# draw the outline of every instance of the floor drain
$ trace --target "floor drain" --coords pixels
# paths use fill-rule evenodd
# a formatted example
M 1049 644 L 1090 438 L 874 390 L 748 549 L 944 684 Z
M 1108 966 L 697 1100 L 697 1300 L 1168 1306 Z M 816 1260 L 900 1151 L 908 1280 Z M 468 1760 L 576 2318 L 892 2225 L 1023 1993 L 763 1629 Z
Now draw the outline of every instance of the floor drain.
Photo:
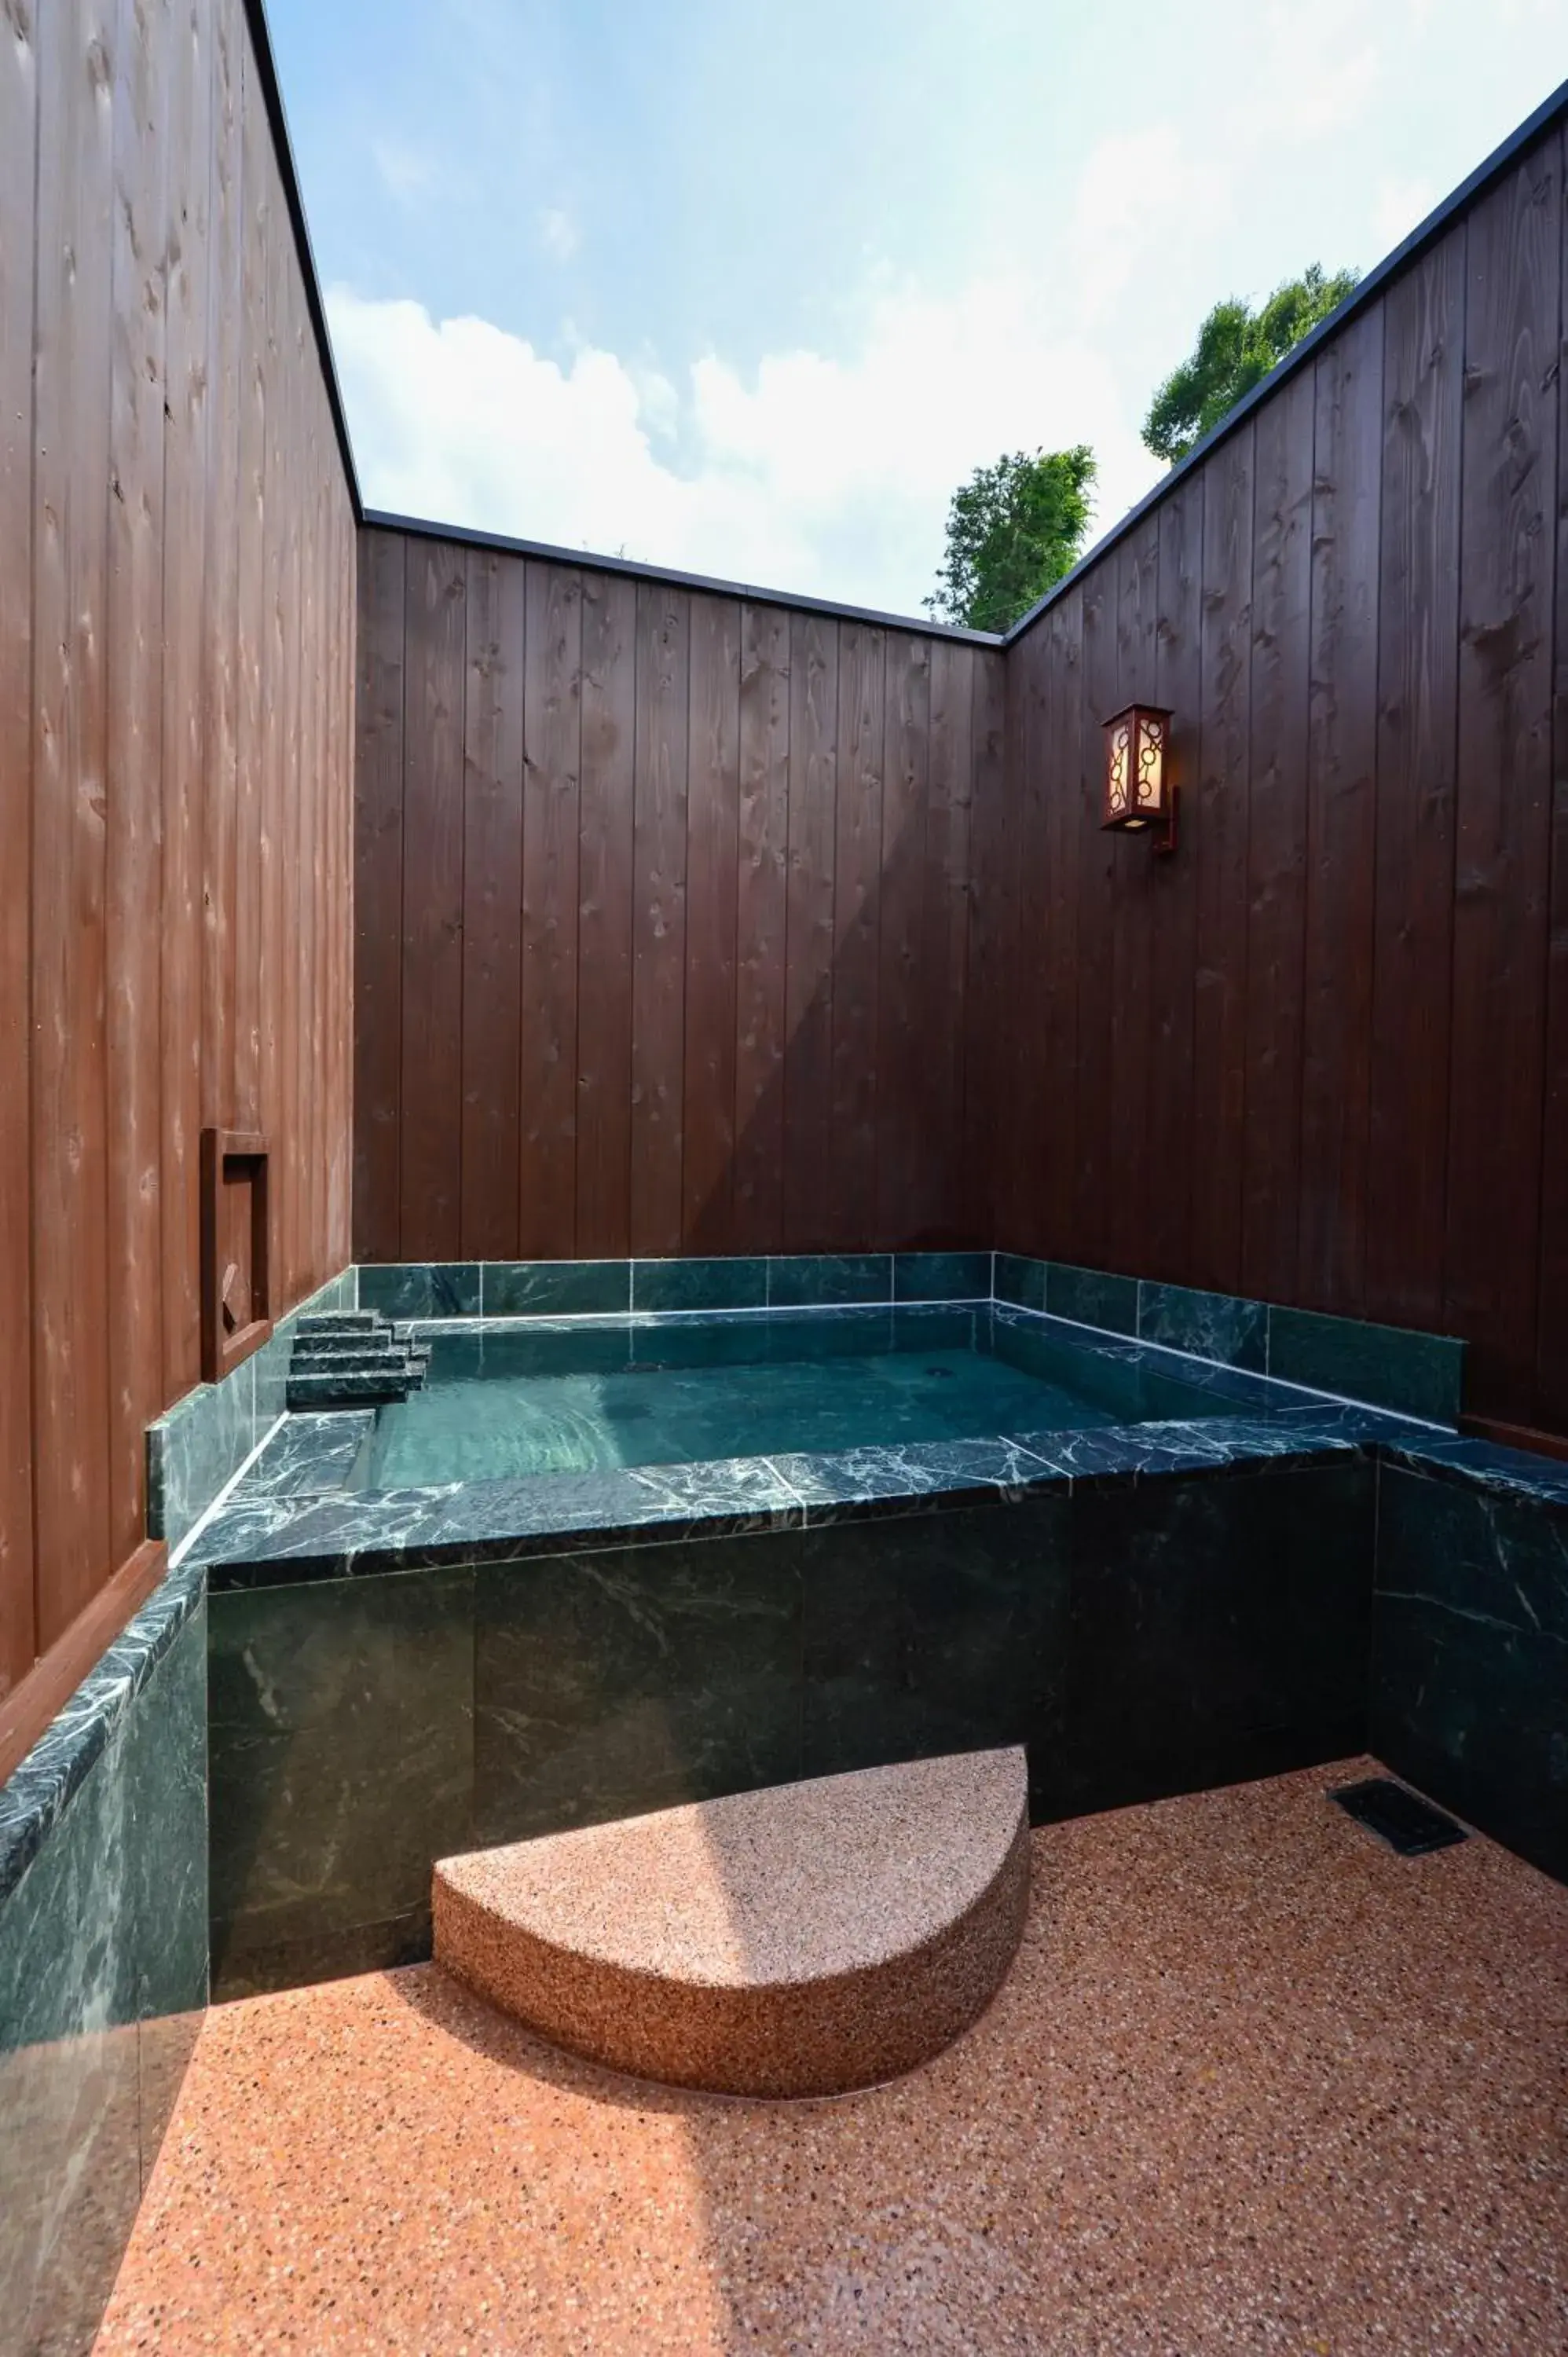
M 1466 1830 L 1449 1816 L 1391 1779 L 1377 1778 L 1332 1791 L 1329 1797 L 1353 1817 L 1369 1827 L 1401 1856 L 1420 1856 L 1459 1843 L 1467 1837 Z

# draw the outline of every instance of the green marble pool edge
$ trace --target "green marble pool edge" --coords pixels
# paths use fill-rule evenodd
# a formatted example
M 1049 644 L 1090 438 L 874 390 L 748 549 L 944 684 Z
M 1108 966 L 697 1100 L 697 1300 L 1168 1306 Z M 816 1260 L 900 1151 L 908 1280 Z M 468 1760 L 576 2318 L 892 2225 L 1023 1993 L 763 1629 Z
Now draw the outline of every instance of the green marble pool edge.
M 1432 1422 L 1455 1424 L 1461 1411 L 1464 1344 L 1451 1338 L 993 1250 L 624 1259 L 563 1262 L 457 1262 L 357 1265 L 355 1303 L 403 1319 L 753 1309 L 897 1302 L 989 1299 L 1035 1310 Z
M 1185 1400 L 1159 1415 L 1028 1433 L 975 1433 L 963 1440 L 742 1457 L 677 1464 L 424 1484 L 407 1491 L 372 1491 L 346 1479 L 278 1492 L 263 1457 L 195 1536 L 214 1590 L 401 1570 L 479 1557 L 494 1561 L 663 1537 L 716 1535 L 819 1522 L 946 1511 L 961 1502 L 1011 1502 L 1041 1487 L 1245 1469 L 1251 1464 L 1301 1461 L 1388 1433 L 1420 1430 L 1409 1420 L 1169 1348 L 981 1297 L 778 1311 L 734 1309 L 501 1319 L 458 1316 L 414 1323 L 425 1338 L 532 1335 L 579 1348 L 593 1338 L 683 1331 L 706 1352 L 727 1332 L 810 1322 L 828 1329 L 885 1315 L 909 1327 L 915 1349 L 942 1341 L 973 1348 L 975 1320 L 1003 1321 L 1022 1352 L 1035 1336 L 1068 1356 L 1165 1378 Z M 1198 1395 L 1216 1401 L 1211 1410 L 1185 1405 Z

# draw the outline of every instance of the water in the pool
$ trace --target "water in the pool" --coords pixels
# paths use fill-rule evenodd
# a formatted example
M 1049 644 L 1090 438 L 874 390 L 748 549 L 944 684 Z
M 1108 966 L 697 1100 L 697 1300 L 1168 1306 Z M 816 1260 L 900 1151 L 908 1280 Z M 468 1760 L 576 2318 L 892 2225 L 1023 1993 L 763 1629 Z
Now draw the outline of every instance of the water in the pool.
M 1107 1425 L 1121 1418 L 1077 1388 L 1052 1383 L 974 1350 L 956 1349 L 689 1368 L 651 1367 L 614 1372 L 442 1378 L 438 1359 L 430 1388 L 381 1415 L 367 1475 L 377 1489 L 610 1467 L 679 1463 L 791 1451 L 824 1451 Z

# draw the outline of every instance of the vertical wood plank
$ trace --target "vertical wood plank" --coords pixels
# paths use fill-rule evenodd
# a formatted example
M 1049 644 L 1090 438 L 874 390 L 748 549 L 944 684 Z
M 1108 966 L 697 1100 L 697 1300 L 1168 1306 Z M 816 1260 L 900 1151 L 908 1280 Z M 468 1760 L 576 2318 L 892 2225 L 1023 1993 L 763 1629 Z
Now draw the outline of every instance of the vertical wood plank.
M 1289 1302 L 1295 1286 L 1300 1158 L 1302 1008 L 1306 837 L 1306 783 L 1315 390 L 1311 370 L 1289 379 L 1255 418 L 1254 543 L 1249 836 L 1245 1146 L 1241 1290 L 1249 1297 Z
M 1380 511 L 1383 316 L 1376 305 L 1348 325 L 1316 361 L 1309 715 L 1300 1199 L 1295 1297 L 1306 1305 L 1357 1315 L 1364 1308 L 1374 931 Z
M 581 576 L 574 569 L 531 561 L 528 566 L 524 730 L 520 1247 L 522 1258 L 572 1257 L 575 1220 L 576 1015 L 582 609 Z
M 733 1249 L 736 1013 L 736 930 L 739 794 L 740 605 L 735 599 L 694 597 L 691 618 L 685 1039 L 683 1055 L 684 1120 L 682 1249 L 689 1254 L 724 1254 Z
M 274 1196 L 272 1248 L 285 1298 L 290 1285 L 294 1194 L 293 1144 L 285 1124 L 279 1058 L 280 999 L 284 986 L 284 864 L 287 759 L 287 546 L 294 511 L 295 472 L 291 439 L 291 371 L 286 364 L 288 265 L 282 239 L 272 233 L 263 261 L 261 362 L 266 429 L 263 483 L 257 796 L 254 1008 L 256 1127 L 280 1139 L 285 1147 Z M 269 221 L 276 219 L 282 202 L 269 125 L 260 89 L 246 81 L 246 140 L 254 133 Z
M 220 1078 L 220 1095 L 227 1096 L 230 1121 L 241 1128 L 260 1128 L 263 783 L 265 725 L 263 670 L 266 632 L 267 328 L 270 144 L 256 66 L 242 35 L 239 42 L 241 171 L 240 479 L 237 544 L 237 702 L 232 902 L 231 1069 Z
M 1189 480 L 1171 495 L 1159 512 L 1155 700 L 1173 713 L 1167 758 L 1177 804 L 1178 847 L 1174 856 L 1155 862 L 1150 911 L 1151 1038 L 1146 1130 L 1148 1182 L 1144 1200 L 1144 1263 L 1151 1277 L 1180 1281 L 1190 1266 L 1190 1228 L 1195 1177 L 1195 980 L 1200 849 L 1193 838 L 1200 767 L 1204 491 L 1201 480 Z
M 1545 1070 L 1541 1155 L 1541 1242 L 1533 1424 L 1553 1433 L 1568 1430 L 1568 369 L 1558 369 L 1556 468 L 1557 472 L 1550 871 L 1549 883 Z M 1559 204 L 1559 337 L 1568 342 L 1568 219 Z M 1563 156 L 1564 180 L 1568 182 L 1567 144 Z
M 107 1569 L 110 1542 L 104 899 L 105 894 L 107 512 L 110 437 L 112 242 L 103 231 L 113 206 L 114 18 L 111 0 L 65 0 L 49 11 L 41 50 L 35 441 L 33 835 L 34 1017 L 32 1077 L 35 1480 L 38 1644 L 47 1650 L 91 1598 Z
M 915 1222 L 920 1231 L 950 1231 L 972 1238 L 961 1156 L 963 1104 L 970 823 L 974 748 L 977 673 L 990 659 L 977 650 L 940 640 L 930 646 L 930 708 L 929 798 L 922 928 L 927 959 L 924 981 L 928 1049 L 926 1066 L 928 1153 L 918 1177 L 922 1186 Z
M 1079 1254 L 1077 1194 L 1079 966 L 1079 891 L 1081 839 L 1095 823 L 1095 803 L 1081 774 L 1082 747 L 1096 740 L 1085 704 L 1083 597 L 1074 589 L 1054 607 L 1032 635 L 1042 641 L 1035 661 L 1042 669 L 1040 727 L 1047 789 L 1041 814 L 1043 856 L 1034 887 L 1041 921 L 1030 961 L 1040 980 L 1027 1020 L 1044 1055 L 1044 1075 L 1024 1092 L 1016 1110 L 1031 1138 L 1028 1218 L 1020 1232 L 1020 1248 L 1070 1262 Z
M 833 1179 L 826 1243 L 844 1250 L 865 1249 L 878 1234 L 879 942 L 886 871 L 883 856 L 886 640 L 882 629 L 845 621 L 839 630 L 832 1014 Z
M 1098 825 L 1097 791 L 1103 750 L 1103 723 L 1118 708 L 1117 588 L 1114 562 L 1095 569 L 1082 586 L 1083 686 L 1079 764 L 1068 771 L 1068 789 L 1079 799 L 1078 897 L 1075 1186 L 1072 1259 L 1096 1268 L 1110 1265 L 1113 1230 L 1112 1205 L 1114 1088 L 1112 996 L 1116 856 L 1125 846 Z
M 655 583 L 638 583 L 633 874 L 634 940 L 630 1147 L 631 1162 L 630 1234 L 633 1254 L 658 1256 L 680 1253 L 683 1199 L 682 1148 L 690 602 L 686 594 Z
M 325 835 L 321 801 L 324 748 L 323 694 L 328 610 L 324 568 L 327 528 L 323 441 L 328 424 L 317 395 L 308 317 L 302 307 L 299 318 L 299 376 L 305 419 L 305 454 L 310 492 L 302 522 L 300 619 L 300 722 L 298 791 L 300 925 L 306 946 L 298 969 L 296 1131 L 303 1152 L 295 1282 L 298 1295 L 308 1294 L 325 1273 L 319 1245 L 325 1213 L 327 1082 L 323 1010 L 329 985 L 331 952 L 325 928 Z
M 246 407 L 242 348 L 245 300 L 242 138 L 243 37 L 238 22 L 238 0 L 213 0 L 210 217 L 207 309 L 210 338 L 208 368 L 208 479 L 201 608 L 204 741 L 201 848 L 201 1009 L 200 1125 L 236 1126 L 235 1068 L 238 768 L 242 683 L 239 587 L 242 499 L 242 421 Z
M 995 937 L 991 960 L 992 1008 L 983 1034 L 988 1055 L 993 1139 L 988 1158 L 993 1168 L 997 1236 L 1006 1236 L 1009 1250 L 1026 1250 L 1038 1220 L 1036 1169 L 1040 1115 L 1038 1092 L 1030 1086 L 1038 1052 L 1038 1024 L 1045 983 L 1026 913 L 1033 895 L 1044 889 L 1047 809 L 1056 780 L 1040 705 L 1047 675 L 1038 630 L 1032 630 L 1021 642 L 1006 671 L 1004 734 L 998 810 L 982 854 L 994 878 L 989 890 Z
M 821 1250 L 832 1228 L 831 1198 L 833 880 L 836 816 L 836 740 L 839 651 L 837 626 L 819 615 L 791 615 L 784 1088 L 783 1217 L 785 1252 Z
M 775 607 L 743 605 L 739 716 L 739 785 L 734 1222 L 736 1251 L 766 1254 L 781 1250 L 783 1232 L 783 1117 L 790 702 L 790 627 L 789 615 Z
M 13 8 L 0 52 L 0 219 L 7 225 L 0 244 L 0 545 L 10 554 L 0 568 L 0 837 L 9 848 L 0 866 L 0 1295 L 9 1306 L 0 1342 L 0 1698 L 29 1671 L 36 1653 L 33 1537 L 32 1286 L 30 1234 L 29 963 L 33 759 L 33 329 L 37 249 L 35 204 L 38 102 L 36 22 L 31 5 Z
M 996 1130 L 994 904 L 998 887 L 995 825 L 1005 781 L 1006 682 L 1002 656 L 987 654 L 977 657 L 972 707 L 963 1009 L 963 1105 L 957 1149 L 962 1174 L 961 1218 L 972 1239 L 982 1243 L 998 1233 L 997 1178 L 993 1145 Z
M 465 1259 L 513 1259 L 520 1254 L 519 1189 L 521 1167 L 521 970 L 520 926 L 523 899 L 524 698 L 527 574 L 521 559 L 476 548 L 467 559 L 467 683 L 464 728 L 463 989 L 460 1251 Z
M 301 414 L 298 296 L 282 240 L 270 342 L 274 414 L 282 430 L 269 442 L 268 501 L 274 527 L 269 573 L 267 704 L 271 749 L 265 778 L 263 952 L 263 1098 L 265 1125 L 284 1141 L 274 1240 L 285 1299 L 293 1299 L 301 1288 L 300 1251 L 306 1139 L 300 1114 L 298 1088 L 305 957 L 299 917 L 303 878 L 310 860 L 301 832 L 302 504 L 309 474 Z M 274 207 L 282 213 L 281 189 L 274 185 Z
M 402 915 L 401 1137 L 399 1257 L 414 1260 L 455 1259 L 460 1239 L 460 1175 L 453 1143 L 461 1137 L 461 1061 L 454 1050 L 462 1032 L 463 811 L 463 744 L 466 558 L 459 547 L 432 541 L 411 544 L 408 554 L 403 685 L 406 800 L 404 810 Z
M 354 856 L 354 1112 L 353 1237 L 357 1260 L 395 1261 L 400 1253 L 404 764 L 405 544 L 400 534 L 363 528 L 359 534 Z
M 1552 617 L 1560 341 L 1561 141 L 1553 135 L 1477 206 L 1468 221 L 1460 578 L 1455 908 L 1445 1272 L 1446 1316 L 1471 1344 L 1467 1375 L 1489 1415 L 1527 1423 L 1533 1413 L 1536 1333 L 1551 805 Z
M 1152 1175 L 1148 1157 L 1147 1112 L 1158 977 L 1153 963 L 1153 932 L 1167 862 L 1155 853 L 1147 833 L 1112 835 L 1112 901 L 1109 1192 L 1109 1255 L 1112 1265 L 1143 1273 L 1147 1267 L 1147 1219 Z M 1151 517 L 1121 544 L 1115 557 L 1117 707 L 1156 700 L 1159 518 Z M 1082 794 L 1089 804 L 1099 778 L 1092 773 L 1083 779 Z
M 173 31 L 168 0 L 120 0 L 115 54 L 107 601 L 104 637 L 105 725 L 105 897 L 108 1338 L 110 1386 L 110 1563 L 124 1560 L 145 1534 L 144 1433 L 162 1401 L 161 1049 L 164 417 L 166 350 L 164 181 Z
M 930 1241 L 918 1229 L 919 1165 L 930 1144 L 922 1117 L 926 1110 L 924 1074 L 931 1046 L 923 1023 L 923 882 L 926 856 L 930 685 L 929 640 L 891 632 L 886 644 L 881 907 L 877 1015 L 876 1168 L 878 1231 L 896 1248 Z
M 630 1144 L 634 780 L 637 711 L 637 591 L 625 578 L 587 574 L 584 576 L 582 619 L 581 823 L 577 997 L 578 1074 L 576 1186 L 576 1246 L 581 1256 L 625 1257 L 630 1251 Z
M 1204 1142 L 1205 1168 L 1192 1193 L 1190 1277 L 1199 1286 L 1235 1293 L 1240 1285 L 1246 1094 L 1247 904 L 1250 830 L 1251 598 L 1253 579 L 1255 425 L 1250 422 L 1226 442 L 1203 470 L 1202 712 L 1197 792 L 1185 821 L 1196 874 L 1196 966 L 1194 997 L 1193 1135 Z
M 210 349 L 209 220 L 213 149 L 211 13 L 194 0 L 172 7 L 164 235 L 166 408 L 164 425 L 162 744 L 162 946 L 159 1053 L 161 1071 L 161 1400 L 177 1396 L 199 1379 L 199 1210 L 198 1165 L 203 1057 L 202 906 L 205 809 L 210 788 L 205 764 L 209 723 L 204 658 Z
M 331 713 L 331 797 L 329 819 L 335 847 L 336 886 L 332 931 L 337 948 L 331 1037 L 334 1042 L 333 1105 L 328 1245 L 329 1268 L 341 1269 L 352 1257 L 351 1175 L 354 1151 L 352 1080 L 354 1049 L 353 942 L 354 717 L 356 707 L 357 533 L 347 487 L 333 469 L 333 501 L 336 522 L 335 578 L 338 608 L 335 674 Z

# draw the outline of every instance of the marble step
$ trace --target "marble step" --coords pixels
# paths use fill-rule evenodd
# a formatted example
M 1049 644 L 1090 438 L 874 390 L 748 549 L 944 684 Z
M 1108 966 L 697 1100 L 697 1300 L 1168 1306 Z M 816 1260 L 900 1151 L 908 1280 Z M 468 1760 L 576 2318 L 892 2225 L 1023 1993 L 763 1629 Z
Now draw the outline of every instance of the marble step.
M 438 1964 L 551 2042 L 602 2064 L 650 2080 L 724 2093 L 779 2097 L 831 2094 L 887 2080 L 931 2058 L 976 2019 L 1003 1981 L 1020 1939 L 1027 1904 L 1029 1852 L 1025 1753 L 1018 1748 L 904 1763 L 736 1795 L 446 1859 L 434 1868 L 434 1951 Z
M 377 1310 L 312 1313 L 299 1318 L 295 1331 L 300 1337 L 326 1337 L 343 1334 L 362 1334 L 378 1330 L 388 1330 L 382 1314 Z
M 324 1347 L 313 1340 L 295 1346 L 289 1361 L 292 1373 L 355 1370 L 395 1364 L 424 1369 L 428 1365 L 430 1353 L 427 1348 L 395 1343 L 389 1335 L 384 1340 L 367 1337 L 357 1348 Z
M 305 1355 L 326 1357 L 349 1356 L 395 1348 L 398 1340 L 391 1328 L 372 1329 L 300 1336 L 293 1345 L 295 1358 Z
M 286 1405 L 291 1412 L 402 1400 L 424 1383 L 425 1371 L 400 1356 L 372 1366 L 296 1372 L 291 1369 L 286 1384 Z

